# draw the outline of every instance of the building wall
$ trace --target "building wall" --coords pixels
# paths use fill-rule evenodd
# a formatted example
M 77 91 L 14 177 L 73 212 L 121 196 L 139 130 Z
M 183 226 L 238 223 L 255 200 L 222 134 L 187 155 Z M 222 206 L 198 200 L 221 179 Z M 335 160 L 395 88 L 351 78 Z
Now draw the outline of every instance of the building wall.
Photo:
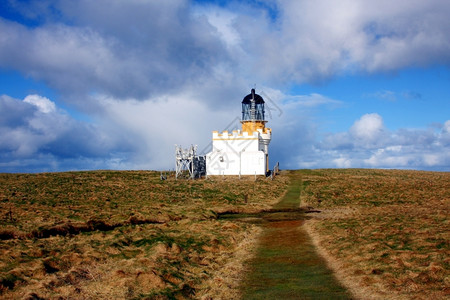
M 213 134 L 213 148 L 211 152 L 206 155 L 206 175 L 265 175 L 266 169 L 266 157 L 268 141 L 270 141 L 270 132 L 266 133 L 260 132 L 260 130 L 256 131 L 251 134 L 237 130 L 230 133 L 227 131 L 220 133 L 216 131 Z M 263 133 L 267 140 L 263 140 L 262 135 Z

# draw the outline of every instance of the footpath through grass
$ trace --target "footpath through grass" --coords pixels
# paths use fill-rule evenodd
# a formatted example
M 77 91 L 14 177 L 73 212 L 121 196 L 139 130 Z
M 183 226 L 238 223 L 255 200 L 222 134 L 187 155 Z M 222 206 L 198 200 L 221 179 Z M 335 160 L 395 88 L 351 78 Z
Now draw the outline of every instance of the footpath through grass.
M 308 236 L 301 226 L 305 217 L 299 217 L 296 221 L 288 216 L 264 224 L 264 231 L 260 241 L 256 255 L 249 263 L 249 273 L 241 285 L 242 299 L 351 299 L 350 295 L 335 279 L 332 273 L 327 267 L 325 263 L 317 254 Z M 294 209 L 300 206 L 300 195 L 303 185 L 301 172 L 294 171 L 289 174 L 291 181 L 287 192 L 281 201 L 273 207 L 276 209 Z

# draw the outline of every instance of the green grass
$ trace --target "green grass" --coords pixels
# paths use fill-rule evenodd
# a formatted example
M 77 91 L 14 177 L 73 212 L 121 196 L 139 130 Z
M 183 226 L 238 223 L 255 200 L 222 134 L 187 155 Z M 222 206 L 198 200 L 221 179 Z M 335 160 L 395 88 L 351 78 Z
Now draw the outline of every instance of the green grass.
M 255 257 L 249 261 L 249 273 L 245 278 L 241 286 L 243 299 L 351 299 L 349 293 L 336 280 L 324 261 L 319 257 L 307 235 L 301 228 L 302 220 L 298 220 L 271 222 L 265 224 L 263 233 Z M 300 204 L 300 195 L 304 185 L 301 178 L 301 172 L 290 172 L 291 182 L 284 197 L 274 208 L 281 209 L 298 208 Z

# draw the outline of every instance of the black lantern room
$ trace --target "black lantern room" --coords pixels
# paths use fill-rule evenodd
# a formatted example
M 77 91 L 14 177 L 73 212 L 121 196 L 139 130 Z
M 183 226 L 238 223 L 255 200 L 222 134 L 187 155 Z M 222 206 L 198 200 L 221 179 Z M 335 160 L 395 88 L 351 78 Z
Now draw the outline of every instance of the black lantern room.
M 244 97 L 242 101 L 242 121 L 264 121 L 265 117 L 264 102 L 263 98 L 259 95 L 255 93 L 255 89 L 251 89 L 251 93 Z

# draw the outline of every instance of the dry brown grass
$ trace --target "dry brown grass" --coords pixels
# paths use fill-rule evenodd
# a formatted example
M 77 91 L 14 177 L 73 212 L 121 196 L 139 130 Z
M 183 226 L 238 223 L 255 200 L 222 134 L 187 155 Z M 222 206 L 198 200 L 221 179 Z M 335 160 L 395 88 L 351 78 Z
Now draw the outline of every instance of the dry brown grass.
M 239 286 L 247 271 L 246 263 L 255 253 L 258 239 L 262 231 L 263 231 L 261 227 L 254 225 L 245 235 L 241 242 L 237 246 L 231 258 L 226 261 L 228 262 L 215 272 L 211 278 L 205 281 L 202 285 L 202 292 L 197 295 L 201 299 L 213 299 L 217 300 L 234 299 L 240 299 L 241 297 Z
M 237 288 L 245 259 L 252 253 L 256 236 L 260 230 L 252 224 L 216 219 L 217 212 L 232 211 L 250 212 L 270 208 L 286 190 L 288 176 L 281 176 L 272 181 L 261 178 L 216 178 L 192 181 L 168 179 L 160 182 L 158 172 L 131 171 L 127 172 L 96 171 L 43 174 L 0 174 L 0 299 L 43 297 L 47 299 L 72 298 L 76 299 L 131 298 L 206 298 L 223 299 L 240 297 Z M 320 251 L 355 295 L 363 299 L 424 299 L 449 297 L 449 241 L 450 173 L 385 170 L 303 170 L 302 175 L 304 187 L 301 197 L 303 204 L 323 210 L 315 219 L 306 222 L 306 227 Z
M 281 176 L 272 181 L 264 178 L 246 178 L 242 180 L 235 178 L 215 178 L 193 181 L 169 179 L 161 182 L 157 172 L 136 171 L 124 172 L 97 171 L 42 174 L 0 174 L 0 299 L 43 297 L 47 299 L 71 298 L 78 299 L 103 299 L 154 298 L 165 299 L 198 297 L 214 290 L 214 278 L 222 276 L 220 271 L 240 264 L 235 255 L 241 251 L 258 231 L 253 225 L 216 219 L 216 212 L 230 210 L 243 211 L 269 208 L 285 190 L 288 178 Z
M 317 207 L 324 211 L 314 220 L 308 221 L 305 226 L 322 254 L 327 259 L 342 281 L 361 299 L 441 299 L 450 297 L 450 252 L 449 247 L 450 173 L 386 170 L 319 170 L 304 172 L 303 180 L 306 187 L 302 195 L 303 204 Z

